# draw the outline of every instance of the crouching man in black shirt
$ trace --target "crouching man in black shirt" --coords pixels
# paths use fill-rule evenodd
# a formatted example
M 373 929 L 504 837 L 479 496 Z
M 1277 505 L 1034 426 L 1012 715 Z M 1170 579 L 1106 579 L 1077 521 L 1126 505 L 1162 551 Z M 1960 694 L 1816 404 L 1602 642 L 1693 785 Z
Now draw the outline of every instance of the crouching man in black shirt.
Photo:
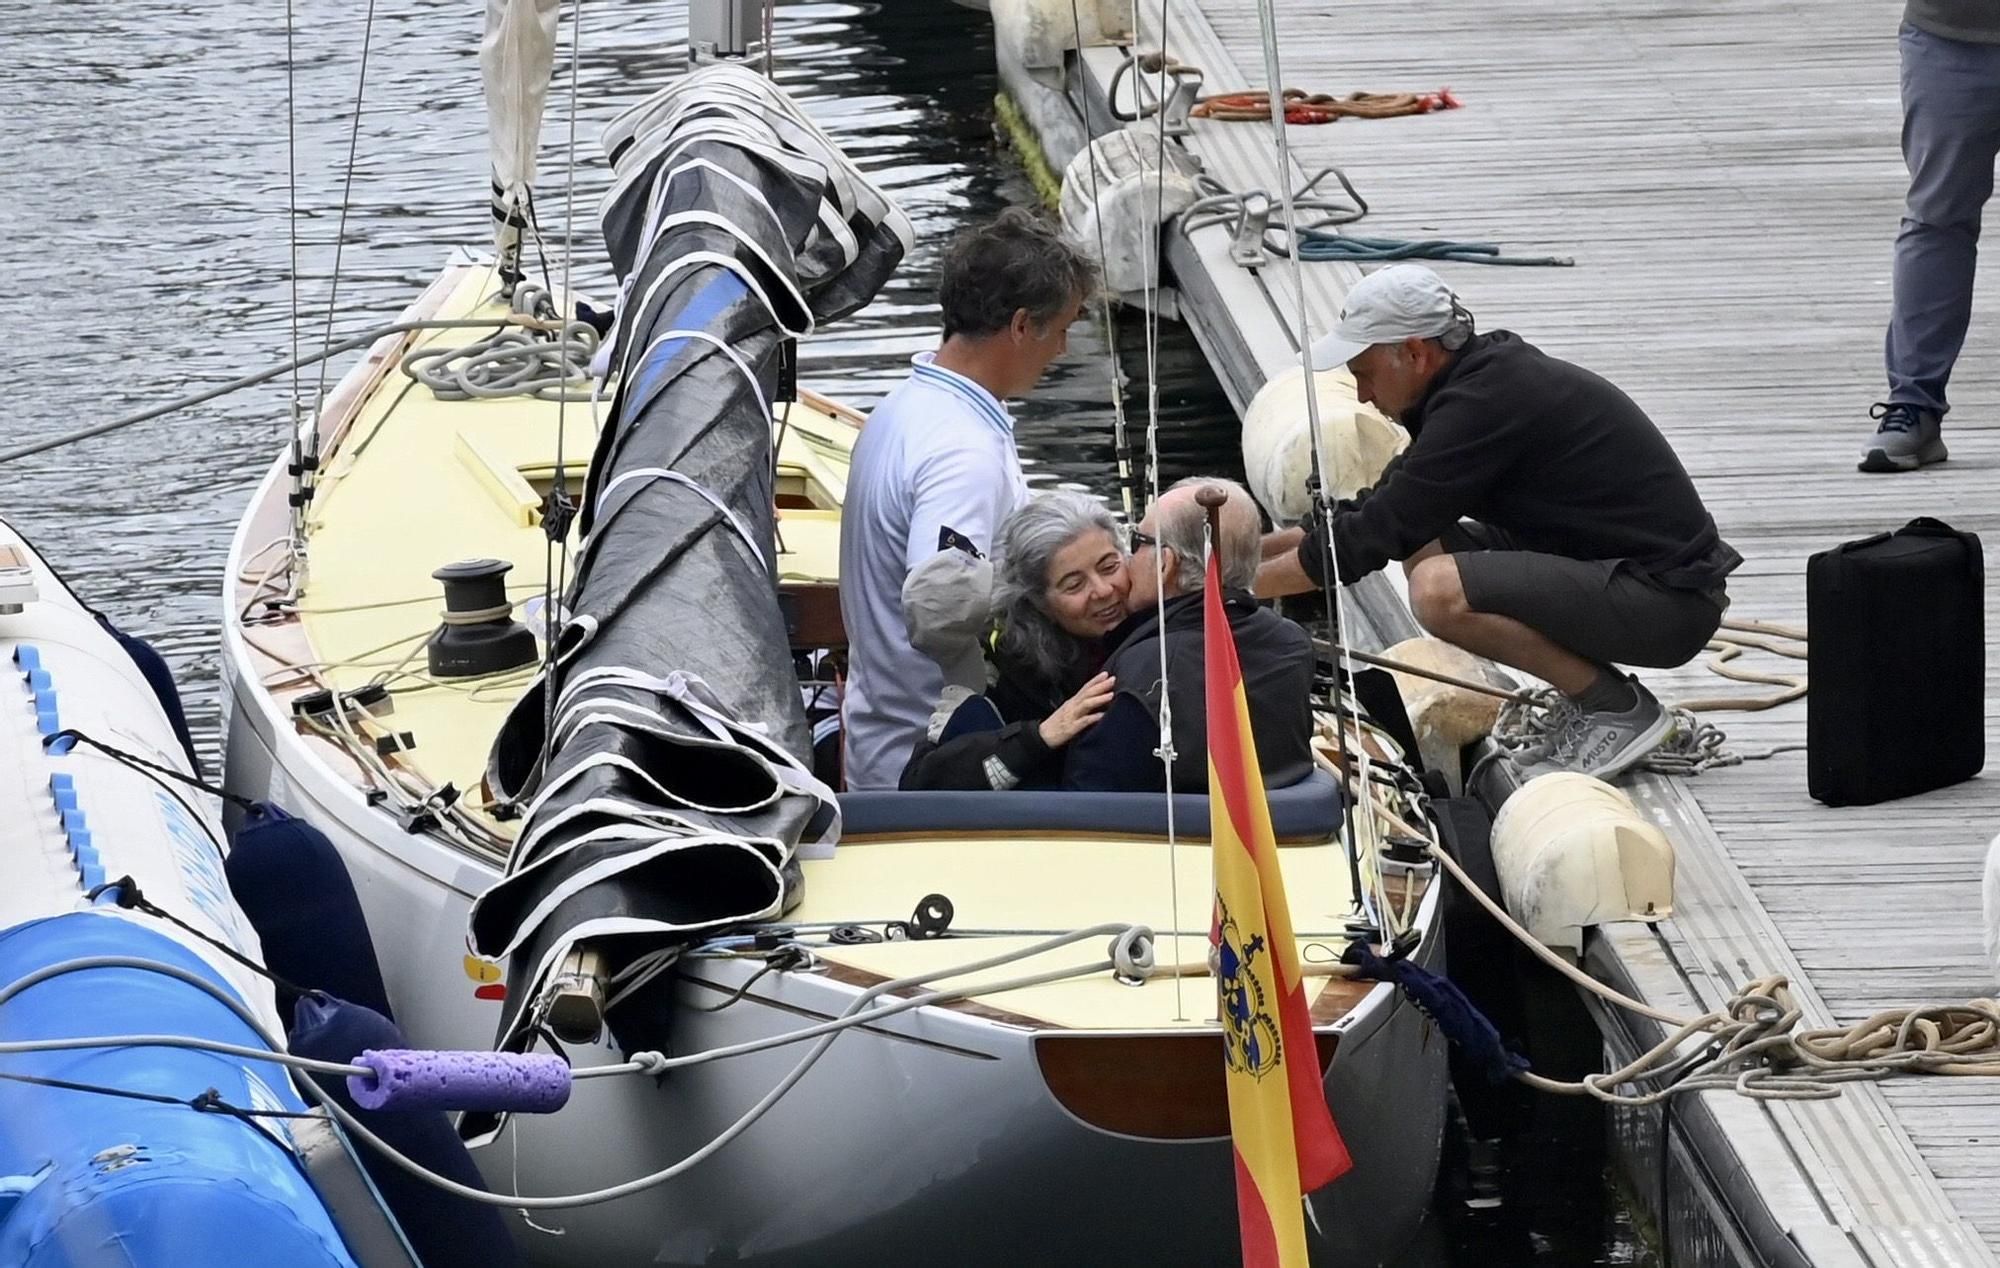
M 1338 328 L 1313 348 L 1316 369 L 1348 365 L 1361 398 L 1406 426 L 1412 440 L 1372 488 L 1331 508 L 1331 560 L 1326 527 L 1311 521 L 1268 538 L 1256 589 L 1264 597 L 1316 590 L 1329 575 L 1348 585 L 1393 561 L 1403 561 L 1414 615 L 1431 634 L 1549 682 L 1572 704 L 1547 742 L 1523 759 L 1525 775 L 1566 768 L 1608 779 L 1635 765 L 1671 734 L 1671 719 L 1648 689 L 1613 666 L 1674 667 L 1693 659 L 1716 630 L 1727 602 L 1724 579 L 1742 560 L 1718 532 L 1676 454 L 1646 414 L 1621 390 L 1589 371 L 1548 356 L 1510 332 L 1475 333 L 1471 315 L 1434 271 L 1399 264 L 1368 276 L 1349 293 Z

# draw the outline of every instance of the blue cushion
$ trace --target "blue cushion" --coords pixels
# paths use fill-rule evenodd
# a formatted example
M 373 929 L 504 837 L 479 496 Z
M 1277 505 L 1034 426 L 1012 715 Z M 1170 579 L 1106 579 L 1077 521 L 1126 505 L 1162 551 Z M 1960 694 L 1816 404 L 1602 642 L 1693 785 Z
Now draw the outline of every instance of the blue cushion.
M 258 934 L 266 966 L 289 982 L 361 1005 L 394 1021 L 366 920 L 349 874 L 336 849 L 319 829 L 272 806 L 261 806 L 246 815 L 235 834 L 225 868 L 230 891 Z M 293 996 L 281 987 L 280 999 L 287 1004 Z
M 1073 832 L 1165 837 L 1167 818 L 1167 794 L 1065 791 L 1045 794 L 984 791 L 930 790 L 922 791 L 862 791 L 841 794 L 843 837 L 930 832 Z M 1274 834 L 1279 841 L 1324 841 L 1336 834 L 1341 822 L 1342 797 L 1337 779 L 1318 768 L 1302 781 L 1267 792 Z M 1173 797 L 1176 836 L 1191 840 L 1207 839 L 1211 817 L 1208 796 L 1178 793 Z

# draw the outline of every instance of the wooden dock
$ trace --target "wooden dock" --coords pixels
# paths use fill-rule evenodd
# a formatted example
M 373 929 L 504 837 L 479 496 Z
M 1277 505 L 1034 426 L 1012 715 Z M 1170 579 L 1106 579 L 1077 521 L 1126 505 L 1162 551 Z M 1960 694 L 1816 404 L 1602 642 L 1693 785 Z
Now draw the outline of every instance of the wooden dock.
M 1362 235 L 1495 241 L 1516 254 L 1575 256 L 1570 270 L 1439 265 L 1487 329 L 1508 328 L 1621 384 L 1661 423 L 1746 565 L 1732 580 L 1733 616 L 1803 624 L 1809 553 L 1928 513 L 2000 544 L 2000 285 L 1988 276 L 1952 390 L 1951 463 L 1918 474 L 1884 477 L 1855 472 L 1869 404 L 1880 396 L 1890 261 L 1902 196 L 1896 6 L 1735 0 L 1608 6 L 1576 0 L 1443 0 L 1425 5 L 1277 0 L 1285 82 L 1314 92 L 1455 90 L 1465 108 L 1421 117 L 1291 127 L 1294 185 L 1326 164 L 1342 167 L 1371 205 Z M 1699 1012 L 1765 971 L 1789 974 L 1815 1024 L 1852 1022 L 1880 1008 L 1995 993 L 1980 947 L 1980 881 L 1985 844 L 2000 828 L 2000 776 L 1886 806 L 1830 811 L 1806 797 L 1803 754 L 1790 753 L 1685 780 L 1641 776 L 1626 785 L 1675 838 L 1680 863 L 1674 919 L 1602 928 L 1587 953 L 1593 970 L 1665 1007 Z M 1677 1263 L 1988 1266 L 2000 1241 L 2000 1082 L 1938 1078 L 1853 1086 L 1837 1101 L 1771 1103 L 1712 1093 L 1620 1119 L 1615 1132 Z M 1245 270 L 1229 262 L 1224 228 L 1168 239 L 1185 315 L 1239 407 L 1267 377 L 1297 363 L 1290 264 Z M 1205 93 L 1267 87 L 1255 0 L 1169 0 L 1167 51 L 1205 72 Z M 1065 86 L 1008 76 L 1060 160 L 1063 133 L 1104 130 L 1103 90 L 1128 49 L 1095 47 L 1072 59 Z M 1276 192 L 1280 178 L 1269 124 L 1196 122 L 1184 143 L 1226 187 Z M 1713 715 L 1743 750 L 1804 741 L 1804 703 L 1762 713 Z M 1305 270 L 1311 334 L 1325 332 L 1356 269 L 1316 263 Z M 1388 582 L 1362 588 L 1373 638 L 1386 642 L 1411 630 Z M 1725 684 L 1698 665 L 1650 679 L 1663 698 L 1714 693 Z M 1603 1016 L 1614 1052 L 1654 1041 L 1653 1024 Z M 1920 674 L 1924 648 L 1883 648 L 1885 672 Z M 1137 47 L 1160 48 L 1158 5 L 1145 5 Z

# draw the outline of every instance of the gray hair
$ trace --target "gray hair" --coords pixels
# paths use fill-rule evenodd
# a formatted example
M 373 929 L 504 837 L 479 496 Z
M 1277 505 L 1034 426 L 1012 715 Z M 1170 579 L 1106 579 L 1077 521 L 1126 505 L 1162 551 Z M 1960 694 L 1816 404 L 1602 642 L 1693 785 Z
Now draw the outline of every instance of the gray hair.
M 1077 301 L 1089 299 L 1099 285 L 1096 262 L 1045 218 L 1020 208 L 1009 208 L 990 223 L 962 231 L 945 251 L 939 295 L 944 336 L 987 336 L 1007 329 L 1016 311 L 1025 309 L 1038 326 L 1046 326 Z
M 1254 501 L 1241 483 L 1214 477 L 1192 477 L 1175 483 L 1169 491 L 1206 485 L 1224 490 L 1229 501 L 1222 511 L 1220 540 L 1216 543 L 1223 585 L 1227 589 L 1252 590 L 1262 558 L 1261 535 Z M 1190 497 L 1161 507 L 1156 528 L 1160 544 L 1176 551 L 1177 570 L 1175 580 L 1181 593 L 1197 592 L 1205 585 L 1203 550 L 1206 517 L 1204 509 Z M 1242 530 L 1242 519 L 1247 514 L 1250 526 L 1248 532 Z
M 999 628 L 996 650 L 1016 660 L 1032 664 L 1055 680 L 1062 680 L 1082 655 L 1077 639 L 1054 623 L 1045 605 L 1050 569 L 1056 554 L 1091 530 L 1102 530 L 1117 541 L 1117 524 L 1104 505 L 1086 496 L 1065 492 L 1038 494 L 1014 512 L 1000 528 L 995 545 L 993 609 Z

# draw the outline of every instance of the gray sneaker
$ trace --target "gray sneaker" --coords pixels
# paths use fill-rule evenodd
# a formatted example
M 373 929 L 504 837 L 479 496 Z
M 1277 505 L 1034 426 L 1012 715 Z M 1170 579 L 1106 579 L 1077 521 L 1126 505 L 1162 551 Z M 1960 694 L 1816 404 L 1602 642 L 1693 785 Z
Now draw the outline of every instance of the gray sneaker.
M 1520 773 L 1524 780 L 1555 771 L 1572 771 L 1608 781 L 1632 768 L 1672 737 L 1674 717 L 1665 710 L 1654 695 L 1635 679 L 1629 679 L 1639 699 L 1630 710 L 1580 713 L 1555 736 L 1551 745 L 1522 763 Z
M 1948 452 L 1941 438 L 1941 421 L 1938 414 L 1904 403 L 1878 403 L 1871 408 L 1870 417 L 1878 422 L 1877 432 L 1870 441 L 1858 466 L 1862 472 L 1889 472 L 1908 471 L 1946 460 Z

